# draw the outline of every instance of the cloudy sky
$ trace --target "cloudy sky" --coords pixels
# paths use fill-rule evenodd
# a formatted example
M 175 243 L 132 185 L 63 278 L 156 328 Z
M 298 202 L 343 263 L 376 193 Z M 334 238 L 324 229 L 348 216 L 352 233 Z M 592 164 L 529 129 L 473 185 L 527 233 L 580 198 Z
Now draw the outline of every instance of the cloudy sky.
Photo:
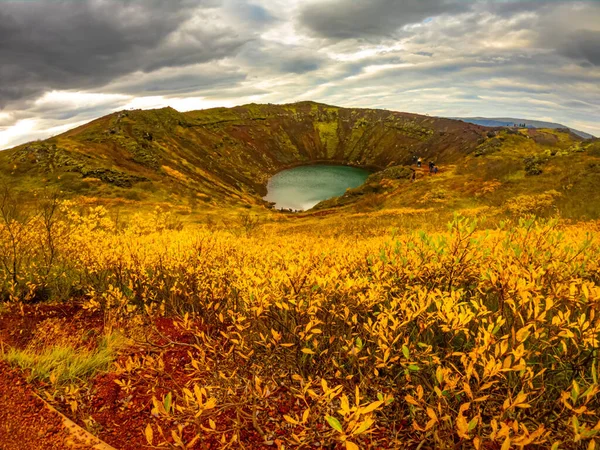
M 600 1 L 459 0 L 0 0 L 0 149 L 58 133 L 119 109 L 171 106 L 181 111 L 251 103 L 279 103 L 313 100 L 341 106 L 371 107 L 444 116 L 508 116 L 559 122 L 600 136 Z

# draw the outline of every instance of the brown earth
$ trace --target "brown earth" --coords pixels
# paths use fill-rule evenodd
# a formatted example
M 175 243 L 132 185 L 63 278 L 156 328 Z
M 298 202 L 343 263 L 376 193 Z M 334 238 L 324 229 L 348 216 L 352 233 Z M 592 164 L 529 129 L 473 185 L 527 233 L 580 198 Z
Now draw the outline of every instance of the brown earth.
M 98 448 L 83 443 L 74 437 L 65 425 L 60 415 L 47 409 L 43 401 L 36 396 L 23 378 L 22 374 L 11 368 L 4 362 L 0 362 L 0 450 L 38 450 L 91 449 Z

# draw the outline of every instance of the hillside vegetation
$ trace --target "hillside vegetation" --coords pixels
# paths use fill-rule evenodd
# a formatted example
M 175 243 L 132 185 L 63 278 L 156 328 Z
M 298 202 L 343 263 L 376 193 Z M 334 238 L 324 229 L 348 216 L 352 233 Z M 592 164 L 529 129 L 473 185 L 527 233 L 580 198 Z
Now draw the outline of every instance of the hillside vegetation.
M 507 200 L 523 194 L 540 195 L 552 190 L 561 213 L 568 217 L 598 217 L 598 211 L 589 204 L 590 196 L 598 197 L 595 188 L 600 180 L 599 141 L 584 140 L 563 130 L 522 130 L 490 129 L 454 120 L 377 110 L 340 108 L 309 102 L 288 105 L 254 105 L 180 113 L 170 108 L 147 111 L 124 111 L 107 116 L 54 138 L 24 145 L 0 153 L 0 179 L 29 195 L 42 188 L 57 189 L 85 204 L 120 206 L 125 211 L 135 211 L 160 205 L 167 206 L 193 220 L 223 206 L 254 208 L 258 215 L 266 212 L 263 198 L 269 177 L 283 168 L 314 162 L 334 162 L 365 167 L 374 171 L 412 164 L 414 155 L 440 165 L 442 175 L 434 180 L 418 177 L 421 183 L 409 184 L 406 179 L 380 178 L 342 200 L 324 206 L 351 205 L 351 209 L 358 212 L 374 208 L 431 207 L 453 210 L 478 207 L 503 208 Z

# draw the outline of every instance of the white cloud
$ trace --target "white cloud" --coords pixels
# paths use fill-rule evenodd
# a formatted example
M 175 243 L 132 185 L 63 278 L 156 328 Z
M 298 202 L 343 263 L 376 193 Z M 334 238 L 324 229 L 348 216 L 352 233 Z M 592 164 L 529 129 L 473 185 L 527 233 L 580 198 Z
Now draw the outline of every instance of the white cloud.
M 39 139 L 43 139 L 63 133 L 78 126 L 85 124 L 87 120 L 76 122 L 68 123 L 56 126 L 46 126 L 40 121 L 33 119 L 18 120 L 19 121 L 13 125 L 4 129 L 0 128 L 0 148 L 8 148 L 27 142 Z

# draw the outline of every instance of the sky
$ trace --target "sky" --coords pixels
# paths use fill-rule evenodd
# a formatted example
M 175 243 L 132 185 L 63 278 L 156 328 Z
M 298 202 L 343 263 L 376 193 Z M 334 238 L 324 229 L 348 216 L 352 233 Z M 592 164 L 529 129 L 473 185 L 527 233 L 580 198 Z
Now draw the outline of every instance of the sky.
M 311 100 L 340 106 L 378 108 L 448 117 L 511 117 L 553 121 L 600 136 L 600 1 L 431 0 L 0 0 L 0 149 L 58 134 L 100 116 L 119 110 L 170 106 L 180 111 L 253 103 L 284 103 Z

